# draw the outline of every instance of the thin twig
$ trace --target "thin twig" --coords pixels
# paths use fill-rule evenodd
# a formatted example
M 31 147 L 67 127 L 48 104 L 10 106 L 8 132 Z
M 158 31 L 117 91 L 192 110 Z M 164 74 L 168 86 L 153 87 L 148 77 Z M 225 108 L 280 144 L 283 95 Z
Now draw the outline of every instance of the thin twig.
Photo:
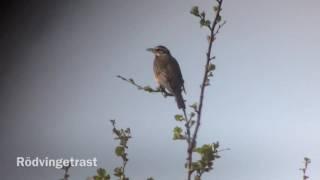
M 120 167 L 121 171 L 121 178 L 119 179 L 127 180 L 125 173 L 125 169 L 129 159 L 128 159 L 127 155 L 128 157 L 127 151 L 126 151 L 128 148 L 127 144 L 129 139 L 132 138 L 131 135 L 130 129 L 128 127 L 126 130 L 122 129 L 117 129 L 115 123 L 116 125 L 115 120 L 110 120 L 112 124 L 113 128 L 113 132 L 116 136 L 115 139 L 120 140 L 120 143 L 118 147 L 117 145 L 116 152 L 117 156 L 120 156 L 122 159 L 122 166 Z M 122 148 L 122 152 L 118 154 L 117 152 L 117 148 L 119 147 Z
M 123 162 L 122 171 L 124 175 L 124 179 L 125 177 L 125 170 L 128 160 L 124 160 Z
M 120 75 L 118 75 L 117 78 L 121 78 L 120 79 L 129 83 L 135 86 L 139 90 L 143 90 L 150 93 L 162 93 L 165 97 L 168 96 L 174 96 L 170 93 L 169 93 L 163 89 L 159 88 L 154 89 L 149 86 L 143 86 L 138 84 L 131 78 L 128 79 Z
M 219 24 L 217 29 L 214 33 L 214 37 L 219 33 L 221 28 L 226 24 L 226 21 L 225 21 L 221 24 Z
M 70 165 L 66 166 L 62 167 L 62 168 L 64 171 L 64 176 L 62 180 L 69 180 L 67 179 L 71 176 L 68 174 L 68 172 L 71 166 L 71 163 L 68 164 Z
M 304 167 L 300 169 L 302 172 L 303 173 L 302 180 L 306 180 L 309 179 L 309 175 L 308 177 L 306 173 L 307 172 L 308 166 L 311 162 L 311 160 L 309 158 L 305 157 L 304 160 Z

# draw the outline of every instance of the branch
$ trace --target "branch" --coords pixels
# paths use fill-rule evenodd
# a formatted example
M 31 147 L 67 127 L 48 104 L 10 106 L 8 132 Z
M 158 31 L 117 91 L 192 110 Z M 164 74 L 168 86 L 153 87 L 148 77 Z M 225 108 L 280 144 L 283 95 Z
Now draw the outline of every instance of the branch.
M 208 69 L 211 60 L 211 53 L 213 42 L 214 41 L 210 41 L 209 44 L 207 54 L 207 59 L 205 67 L 205 71 L 202 82 L 201 87 L 201 89 L 199 101 L 199 108 L 197 111 L 197 116 L 196 127 L 193 135 L 192 142 L 193 140 L 193 145 L 194 147 L 196 142 L 195 142 L 199 128 L 201 122 L 201 118 L 203 103 L 205 88 L 207 86 L 208 74 Z M 215 17 L 212 27 L 211 32 L 211 37 L 214 37 L 214 31 L 216 26 L 218 22 L 217 17 L 220 17 L 221 8 L 223 0 L 219 0 L 216 2 L 220 3 L 218 5 L 218 10 Z
M 126 166 L 129 160 L 127 151 L 128 149 L 128 142 L 132 137 L 130 128 L 123 129 L 121 128 L 117 128 L 116 125 L 116 121 L 114 120 L 110 120 L 111 123 L 113 128 L 112 130 L 114 135 L 115 135 L 114 140 L 119 140 L 119 144 L 115 149 L 115 154 L 116 156 L 121 158 L 122 160 L 122 164 L 114 169 L 113 175 L 120 179 L 121 180 L 129 180 L 125 173 L 126 173 Z M 97 174 L 93 176 L 93 180 L 110 180 L 111 178 L 110 174 L 108 173 L 106 169 L 102 168 L 98 168 L 97 170 Z
M 131 78 L 128 79 L 120 75 L 118 75 L 117 78 L 121 78 L 120 79 L 129 83 L 135 86 L 139 90 L 143 90 L 150 93 L 161 93 L 165 96 L 163 97 L 169 96 L 173 96 L 173 95 L 169 93 L 163 89 L 162 89 L 159 87 L 155 89 L 154 89 L 149 86 L 143 86 L 138 84 Z
M 199 107 L 196 111 L 197 114 L 196 125 L 193 135 L 191 139 L 191 144 L 188 150 L 188 160 L 192 159 L 193 151 L 196 145 L 196 140 L 199 129 L 201 122 L 201 117 L 203 104 L 205 89 L 206 86 L 208 86 L 209 76 L 211 71 L 214 70 L 211 66 L 215 66 L 209 62 L 215 57 L 211 57 L 212 46 L 215 39 L 216 34 L 218 33 L 220 29 L 225 23 L 219 25 L 217 24 L 221 21 L 221 17 L 220 14 L 223 0 L 217 0 L 218 4 L 216 9 L 215 12 L 216 12 L 215 17 L 213 22 L 209 29 L 210 29 L 210 38 L 208 47 L 206 55 L 206 61 L 203 78 L 201 86 L 201 90 L 199 100 Z M 192 169 L 189 168 L 188 174 L 188 180 L 191 180 L 191 176 L 193 172 Z M 190 168 L 192 164 L 192 160 L 191 163 L 189 160 L 188 164 L 188 168 L 189 166 Z M 197 14 L 197 12 L 192 11 L 191 13 L 193 14 Z
M 302 171 L 303 177 L 302 175 L 302 180 L 306 180 L 309 179 L 309 176 L 307 176 L 306 172 L 308 168 L 308 166 L 311 162 L 311 160 L 309 158 L 305 157 L 304 160 L 304 167 L 300 169 Z
M 214 37 L 218 34 L 220 30 L 226 23 L 226 21 L 222 22 L 224 23 L 219 24 L 217 29 L 214 33 Z
M 70 162 L 68 166 L 61 167 L 63 168 L 60 168 L 64 170 L 64 175 L 63 179 L 60 180 L 69 180 L 67 179 L 71 176 L 68 174 L 68 172 L 71 166 Z
M 132 138 L 130 128 L 124 129 L 117 129 L 115 125 L 115 120 L 110 120 L 110 121 L 112 124 L 113 128 L 113 132 L 116 136 L 115 139 L 120 141 L 118 146 L 115 149 L 115 154 L 120 157 L 122 158 L 122 166 L 114 168 L 114 175 L 118 177 L 122 180 L 128 180 L 130 179 L 126 177 L 125 170 L 128 160 L 128 154 L 126 150 L 128 149 L 128 148 L 127 144 L 130 138 Z

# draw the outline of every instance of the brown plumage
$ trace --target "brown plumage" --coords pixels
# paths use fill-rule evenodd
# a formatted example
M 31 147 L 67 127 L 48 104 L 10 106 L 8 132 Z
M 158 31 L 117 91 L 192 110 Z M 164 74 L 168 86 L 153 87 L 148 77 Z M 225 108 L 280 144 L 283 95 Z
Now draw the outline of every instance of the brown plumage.
M 180 67 L 176 59 L 171 55 L 169 50 L 166 47 L 162 46 L 158 46 L 154 48 L 149 48 L 148 51 L 154 52 L 155 56 L 153 69 L 154 69 L 155 78 L 160 87 L 160 88 L 165 89 L 175 96 L 176 101 L 179 109 L 185 109 L 185 104 L 184 100 L 182 96 L 182 89 L 185 93 L 184 82 L 180 68 Z

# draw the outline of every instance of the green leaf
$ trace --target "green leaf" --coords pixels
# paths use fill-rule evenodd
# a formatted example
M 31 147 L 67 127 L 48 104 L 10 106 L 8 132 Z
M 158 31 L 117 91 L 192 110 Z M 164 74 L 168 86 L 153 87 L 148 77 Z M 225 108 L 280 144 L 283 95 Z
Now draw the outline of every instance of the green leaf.
M 182 135 L 183 130 L 181 129 L 183 128 L 177 127 L 175 127 L 173 131 L 173 139 L 175 140 L 179 140 L 177 139 L 181 140 L 186 138 L 184 137 L 186 136 Z
M 179 114 L 175 115 L 175 120 L 177 121 L 181 121 L 185 120 L 183 116 Z
M 174 130 L 175 133 L 181 133 L 182 132 L 182 128 L 178 127 L 175 127 Z
M 215 12 L 219 10 L 219 7 L 218 6 L 214 6 L 213 9 Z
M 210 27 L 211 23 L 211 21 L 210 20 L 206 20 L 205 23 L 206 26 Z
M 104 180 L 110 180 L 110 175 L 108 173 L 108 175 L 104 177 Z
M 191 105 L 189 106 L 192 108 L 196 111 L 197 111 L 197 103 L 196 102 Z
M 206 14 L 205 14 L 204 10 L 203 12 L 201 12 L 200 16 L 204 19 Z
M 208 71 L 214 71 L 216 67 L 215 66 L 214 64 L 210 63 L 208 66 Z
M 154 90 L 149 86 L 145 86 L 143 89 L 148 92 L 152 92 Z
M 216 18 L 217 22 L 219 22 L 223 19 L 222 18 L 219 14 Z
M 191 128 L 195 123 L 196 121 L 195 120 L 191 120 L 190 123 Z
M 193 171 L 198 170 L 202 169 L 201 168 L 201 164 L 198 162 L 192 162 L 191 168 Z
M 127 128 L 125 131 L 126 134 L 129 135 L 130 135 L 131 131 L 130 128 Z
M 122 168 L 118 167 L 117 166 L 114 170 L 114 175 L 117 177 L 121 177 L 123 175 Z
M 98 169 L 97 170 L 97 174 L 101 177 L 103 177 L 107 175 L 107 173 L 105 169 L 101 168 L 100 168 Z
M 94 180 L 102 180 L 102 177 L 98 176 L 94 176 L 94 178 L 93 176 Z
M 210 144 L 205 144 L 201 147 L 199 147 L 195 149 L 196 152 L 202 155 L 203 154 L 204 154 L 209 151 L 212 150 L 213 146 Z
M 199 14 L 199 10 L 198 6 L 194 6 L 194 8 L 193 6 L 190 12 L 192 14 L 196 16 L 201 16 Z
M 205 20 L 204 19 L 200 19 L 200 24 L 201 28 L 203 26 L 205 26 Z
M 117 146 L 115 149 L 115 154 L 118 156 L 123 156 L 125 152 L 125 148 L 122 146 Z
M 219 146 L 219 142 L 215 142 L 217 143 L 213 143 L 213 147 L 216 151 L 218 149 L 220 145 Z

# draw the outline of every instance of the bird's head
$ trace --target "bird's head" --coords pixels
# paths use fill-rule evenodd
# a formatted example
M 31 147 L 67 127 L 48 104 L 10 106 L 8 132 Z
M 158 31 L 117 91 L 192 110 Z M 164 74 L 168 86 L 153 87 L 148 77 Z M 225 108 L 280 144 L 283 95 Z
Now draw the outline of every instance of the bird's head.
M 149 51 L 153 53 L 154 55 L 155 53 L 155 56 L 170 55 L 170 51 L 164 46 L 160 45 L 158 46 L 157 46 L 153 48 L 148 48 L 147 51 Z

